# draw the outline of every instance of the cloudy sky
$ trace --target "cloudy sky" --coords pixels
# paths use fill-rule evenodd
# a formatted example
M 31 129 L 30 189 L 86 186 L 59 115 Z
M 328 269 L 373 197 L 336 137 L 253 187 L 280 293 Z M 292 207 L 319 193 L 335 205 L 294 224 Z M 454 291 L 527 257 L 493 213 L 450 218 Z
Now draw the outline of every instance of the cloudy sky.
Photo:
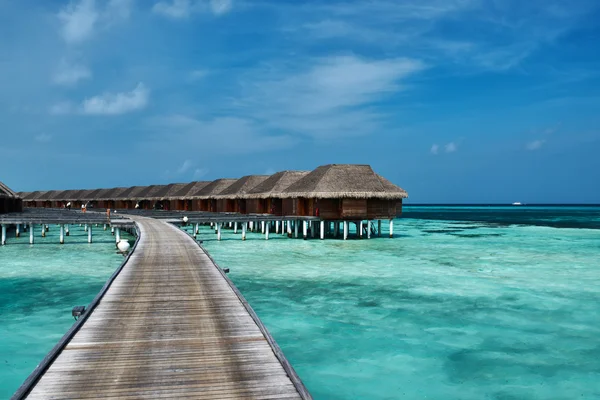
M 410 202 L 600 202 L 600 4 L 595 0 L 552 1 L 416 0 L 161 0 L 0 0 L 0 179 L 16 190 L 70 189 L 155 184 L 272 173 L 284 169 L 311 169 L 327 163 L 366 163 L 410 193 Z

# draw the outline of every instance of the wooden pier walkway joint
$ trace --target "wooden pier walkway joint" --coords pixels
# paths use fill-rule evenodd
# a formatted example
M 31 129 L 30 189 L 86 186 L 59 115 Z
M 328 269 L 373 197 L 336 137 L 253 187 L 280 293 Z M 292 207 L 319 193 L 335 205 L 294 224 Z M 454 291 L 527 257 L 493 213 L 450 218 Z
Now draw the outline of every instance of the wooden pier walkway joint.
M 178 398 L 219 399 L 313 399 L 279 348 L 246 301 L 212 260 L 191 237 L 170 224 L 150 218 L 132 217 L 136 222 L 141 236 L 133 253 L 76 332 L 62 346 L 56 357 L 40 372 L 39 367 L 12 398 L 45 399 L 89 398 L 120 399 L 136 398 L 153 399 Z

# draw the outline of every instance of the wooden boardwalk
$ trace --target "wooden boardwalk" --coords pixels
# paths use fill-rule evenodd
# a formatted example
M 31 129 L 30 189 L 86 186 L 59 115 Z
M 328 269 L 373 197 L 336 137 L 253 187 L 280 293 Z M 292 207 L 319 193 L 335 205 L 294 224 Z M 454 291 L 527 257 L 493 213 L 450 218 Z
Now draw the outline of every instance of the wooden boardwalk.
M 254 313 L 202 249 L 186 234 L 174 226 L 158 220 L 134 216 L 142 235 L 134 253 L 85 322 L 31 389 L 26 398 L 33 399 L 101 398 L 106 399 L 167 399 L 311 399 L 310 395 Z

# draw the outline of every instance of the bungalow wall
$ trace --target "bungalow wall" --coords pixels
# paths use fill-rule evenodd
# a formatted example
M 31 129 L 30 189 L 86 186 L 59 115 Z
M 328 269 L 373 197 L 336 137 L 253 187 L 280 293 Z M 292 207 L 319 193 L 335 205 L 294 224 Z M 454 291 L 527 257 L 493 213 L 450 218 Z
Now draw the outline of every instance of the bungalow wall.
M 348 220 L 358 220 L 367 218 L 367 199 L 354 199 L 346 198 L 341 200 L 341 219 Z
M 341 214 L 340 199 L 318 199 L 316 203 L 316 208 L 318 208 L 318 216 L 323 219 L 336 220 L 341 218 Z M 315 216 L 317 213 L 315 209 Z
M 397 217 L 397 200 L 373 199 L 369 199 L 367 203 L 368 208 L 367 219 L 391 219 Z M 400 213 L 401 211 L 401 200 L 400 203 Z
M 0 198 L 0 214 L 5 213 L 18 212 L 22 212 L 23 208 L 23 203 L 21 199 L 5 198 Z

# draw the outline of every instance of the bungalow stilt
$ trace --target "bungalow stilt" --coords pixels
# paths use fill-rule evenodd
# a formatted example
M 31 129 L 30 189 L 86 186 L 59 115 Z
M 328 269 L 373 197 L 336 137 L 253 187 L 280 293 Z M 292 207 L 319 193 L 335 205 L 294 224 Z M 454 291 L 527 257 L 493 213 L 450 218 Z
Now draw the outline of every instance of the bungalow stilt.
M 60 244 L 64 244 L 64 224 L 60 224 L 59 231 L 59 242 Z
M 3 224 L 1 228 L 2 232 L 1 240 L 0 244 L 3 245 L 7 244 L 6 243 L 7 229 L 6 225 Z

